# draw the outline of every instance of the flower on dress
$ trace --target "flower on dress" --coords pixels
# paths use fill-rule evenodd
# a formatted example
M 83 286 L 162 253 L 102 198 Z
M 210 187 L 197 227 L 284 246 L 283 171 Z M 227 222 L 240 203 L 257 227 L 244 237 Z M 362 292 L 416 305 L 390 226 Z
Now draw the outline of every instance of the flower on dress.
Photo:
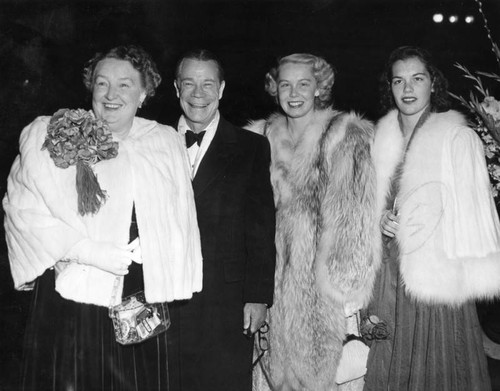
M 106 122 L 100 119 L 95 118 L 93 112 L 80 109 L 59 109 L 51 118 L 47 130 L 47 134 L 41 149 L 48 151 L 56 166 L 63 169 L 76 165 L 76 185 L 78 197 L 78 211 L 81 215 L 97 213 L 107 197 L 106 192 L 101 189 L 91 166 L 102 160 L 107 160 L 116 157 L 118 153 L 118 143 L 113 141 L 111 132 Z
M 390 334 L 388 326 L 386 322 L 380 319 L 375 315 L 368 315 L 363 317 L 360 327 L 360 332 L 365 341 L 370 342 L 376 340 L 385 340 L 389 338 Z

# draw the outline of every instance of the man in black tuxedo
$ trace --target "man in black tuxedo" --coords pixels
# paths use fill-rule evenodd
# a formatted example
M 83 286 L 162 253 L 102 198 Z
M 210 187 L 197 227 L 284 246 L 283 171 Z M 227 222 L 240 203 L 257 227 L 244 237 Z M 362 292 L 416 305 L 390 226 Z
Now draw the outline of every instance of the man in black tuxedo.
M 169 360 L 170 391 L 251 390 L 251 376 L 253 339 L 244 334 L 252 335 L 264 324 L 268 306 L 272 305 L 274 286 L 275 251 L 274 239 L 275 229 L 275 213 L 269 169 L 270 161 L 270 148 L 266 138 L 234 126 L 228 122 L 219 114 L 218 107 L 225 85 L 223 71 L 217 58 L 205 49 L 187 53 L 178 63 L 174 84 L 183 112 L 177 127 L 179 132 L 186 135 L 186 143 L 191 165 L 192 177 L 203 256 L 203 289 L 190 300 L 172 303 L 170 307 L 172 324 L 169 330 Z

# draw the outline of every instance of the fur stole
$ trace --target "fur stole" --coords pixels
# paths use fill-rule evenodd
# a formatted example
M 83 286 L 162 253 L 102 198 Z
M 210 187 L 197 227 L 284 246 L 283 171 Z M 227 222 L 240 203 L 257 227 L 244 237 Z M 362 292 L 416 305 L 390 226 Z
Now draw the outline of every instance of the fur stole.
M 64 298 L 78 302 L 109 307 L 116 275 L 98 268 L 66 259 L 73 247 L 84 238 L 126 246 L 129 239 L 130 219 L 134 203 L 141 239 L 145 292 L 148 302 L 158 302 L 186 299 L 202 289 L 202 258 L 192 186 L 188 171 L 188 163 L 183 140 L 174 129 L 136 116 L 128 138 L 121 141 L 117 158 L 101 162 L 93 167 L 101 185 L 107 192 L 108 199 L 97 214 L 83 217 L 77 213 L 74 166 L 63 170 L 55 166 L 47 151 L 41 150 L 50 117 L 40 117 L 23 130 L 20 140 L 20 153 L 13 165 L 9 176 L 7 193 L 3 201 L 5 213 L 5 229 L 12 275 L 16 289 L 27 289 L 33 281 L 47 269 L 57 266 L 56 289 Z M 121 297 L 121 282 L 117 300 Z
M 417 132 L 407 153 L 401 176 L 400 187 L 396 203 L 400 218 L 400 227 L 397 237 L 400 253 L 400 270 L 407 292 L 421 302 L 458 305 L 470 299 L 492 297 L 500 293 L 500 227 L 496 210 L 491 195 L 482 144 L 476 134 L 466 126 L 466 122 L 462 115 L 454 111 L 432 114 Z M 397 118 L 397 112 L 393 111 L 380 120 L 377 126 L 373 151 L 377 171 L 379 207 L 383 205 L 394 171 L 404 152 L 403 141 Z
M 315 113 L 315 118 L 299 139 L 293 139 L 288 130 L 285 116 L 278 114 L 272 115 L 267 121 L 254 123 L 251 128 L 258 129 L 269 138 L 271 149 L 271 175 L 277 212 L 277 230 L 276 234 L 277 262 L 275 285 L 275 303 L 270 312 L 270 354 L 264 357 L 263 366 L 272 390 L 336 390 L 334 379 L 345 336 L 345 320 L 344 305 L 348 303 L 366 304 L 370 298 L 375 274 L 379 263 L 380 237 L 375 211 L 376 196 L 374 167 L 371 160 L 372 125 L 355 114 L 324 110 Z

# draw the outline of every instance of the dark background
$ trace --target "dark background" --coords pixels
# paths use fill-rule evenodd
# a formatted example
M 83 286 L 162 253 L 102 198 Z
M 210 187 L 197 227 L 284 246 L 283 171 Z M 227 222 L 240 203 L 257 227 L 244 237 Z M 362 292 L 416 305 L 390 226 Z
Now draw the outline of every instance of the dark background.
M 126 1 L 110 0 L 47 0 L 43 1 L 13 0 L 0 0 L 0 195 L 4 193 L 8 170 L 17 152 L 19 132 L 38 115 L 50 115 L 60 108 L 89 108 L 89 97 L 80 79 L 84 63 L 97 52 L 121 44 L 134 43 L 143 46 L 155 59 L 164 80 L 155 97 L 139 115 L 166 123 L 173 123 L 180 113 L 172 82 L 176 61 L 184 51 L 197 47 L 209 48 L 220 56 L 226 71 L 226 87 L 220 110 L 227 119 L 239 125 L 267 115 L 276 108 L 263 89 L 264 76 L 277 57 L 296 52 L 308 52 L 324 56 L 337 70 L 334 92 L 335 107 L 342 109 L 355 109 L 374 121 L 378 116 L 378 79 L 388 54 L 398 46 L 408 44 L 423 46 L 433 52 L 440 67 L 449 78 L 452 92 L 468 95 L 471 85 L 452 64 L 458 62 L 474 70 L 500 72 L 477 5 L 474 0 L 294 0 L 130 0 Z M 18 375 L 22 334 L 31 294 L 14 291 L 4 241 L 0 239 L 0 372 L 0 390 L 14 390 L 13 381 Z M 500 0 L 483 0 L 483 7 L 495 41 L 500 41 Z M 440 24 L 433 23 L 432 15 L 437 12 L 445 14 L 445 21 Z M 446 20 L 452 13 L 459 17 L 458 23 L 452 24 Z M 469 25 L 464 22 L 465 15 L 475 16 L 475 22 Z M 499 91 L 496 85 L 490 85 L 492 92 Z

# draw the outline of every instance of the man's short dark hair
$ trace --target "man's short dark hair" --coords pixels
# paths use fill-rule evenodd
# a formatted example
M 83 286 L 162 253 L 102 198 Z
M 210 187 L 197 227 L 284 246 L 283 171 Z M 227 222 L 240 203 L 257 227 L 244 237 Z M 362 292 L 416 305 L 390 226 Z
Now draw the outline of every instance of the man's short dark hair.
M 200 61 L 213 61 L 216 65 L 218 72 L 219 83 L 220 82 L 224 81 L 224 71 L 221 65 L 221 63 L 217 56 L 212 52 L 206 49 L 195 49 L 189 51 L 184 54 L 178 62 L 176 68 L 176 73 L 175 75 L 176 79 L 179 79 L 180 73 L 181 68 L 184 60 L 190 59 Z

